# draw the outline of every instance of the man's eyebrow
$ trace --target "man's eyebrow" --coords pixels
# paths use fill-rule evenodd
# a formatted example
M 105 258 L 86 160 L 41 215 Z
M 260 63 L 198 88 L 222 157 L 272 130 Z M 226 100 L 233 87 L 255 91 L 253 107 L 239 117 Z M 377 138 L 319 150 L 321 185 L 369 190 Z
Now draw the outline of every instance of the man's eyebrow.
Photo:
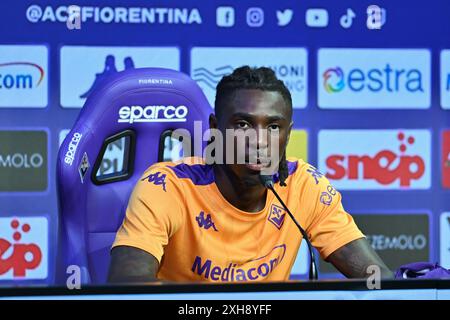
M 249 114 L 250 113 L 245 113 L 237 112 L 232 115 L 232 118 L 251 119 L 255 118 L 255 115 Z M 269 122 L 278 121 L 282 120 L 286 120 L 286 118 L 282 116 L 276 115 L 272 115 L 274 116 L 267 116 L 268 123 Z

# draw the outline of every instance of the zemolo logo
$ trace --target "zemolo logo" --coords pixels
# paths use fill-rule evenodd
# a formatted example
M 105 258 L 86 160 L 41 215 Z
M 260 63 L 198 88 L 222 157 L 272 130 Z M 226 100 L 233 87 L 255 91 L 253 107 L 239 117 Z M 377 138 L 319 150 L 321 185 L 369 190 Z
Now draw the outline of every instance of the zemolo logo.
M 48 184 L 48 162 L 47 158 L 48 146 L 48 141 L 47 132 L 43 130 L 28 131 L 10 130 L 5 131 L 0 131 L 0 192 L 23 192 L 46 191 Z
M 177 106 L 169 105 L 152 105 L 142 106 L 136 105 L 130 106 L 122 106 L 119 110 L 119 118 L 118 123 L 136 123 L 163 122 L 185 122 L 187 119 L 188 111 L 188 107 L 181 105 Z

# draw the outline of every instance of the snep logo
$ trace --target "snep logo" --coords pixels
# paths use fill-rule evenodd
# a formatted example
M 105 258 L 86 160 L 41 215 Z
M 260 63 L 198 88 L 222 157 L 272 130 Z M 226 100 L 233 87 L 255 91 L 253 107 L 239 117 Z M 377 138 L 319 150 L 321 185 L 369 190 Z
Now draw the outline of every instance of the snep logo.
M 47 187 L 47 182 L 48 166 L 47 161 L 48 139 L 46 131 L 12 131 L 0 131 L 0 192 L 46 191 Z
M 0 280 L 44 279 L 48 276 L 48 225 L 47 218 L 43 217 L 18 217 L 6 218 L 2 217 L 0 220 Z
M 428 189 L 431 185 L 431 133 L 426 130 L 322 130 L 319 134 L 319 168 L 338 189 L 350 190 L 379 189 Z
M 431 106 L 431 56 L 429 51 L 425 49 L 329 49 L 320 49 L 318 56 L 318 103 L 320 108 L 380 108 L 425 109 Z
M 285 220 L 286 214 L 285 210 L 281 207 L 274 204 L 272 204 L 268 218 L 269 221 L 279 229 L 283 226 Z
M 0 107 L 46 107 L 48 100 L 48 50 L 46 46 L 12 45 L 0 45 L 0 95 L 3 99 L 0 99 Z
M 119 110 L 119 116 L 118 123 L 139 123 L 162 122 L 185 122 L 187 119 L 188 111 L 188 107 L 183 105 L 174 106 L 172 105 L 149 105 L 145 106 L 135 105 L 126 106 L 122 106 Z
M 352 215 L 356 223 L 367 239 L 369 243 L 391 270 L 395 270 L 400 266 L 408 263 L 420 261 L 429 261 L 431 244 L 430 243 L 429 215 L 425 213 L 398 213 L 394 214 L 376 213 L 354 213 Z M 321 272 L 328 272 L 332 271 L 329 263 L 320 263 Z
M 78 145 L 82 137 L 82 134 L 77 132 L 76 131 L 73 135 L 68 147 L 68 149 L 65 155 L 65 160 L 64 158 L 65 163 L 71 166 L 75 157 Z
M 450 188 L 450 130 L 447 130 L 442 133 L 442 158 L 441 162 L 442 176 L 442 186 L 445 188 Z
M 202 210 L 196 218 L 196 221 L 199 227 L 204 229 L 207 230 L 211 228 L 215 231 L 217 232 L 218 231 L 212 219 L 211 214 L 206 214 Z
M 81 108 L 88 96 L 97 90 L 98 86 L 103 82 L 103 80 L 120 71 L 146 67 L 158 67 L 179 70 L 180 61 L 179 54 L 179 49 L 174 47 L 104 47 L 82 46 L 63 46 L 60 51 L 61 59 L 61 106 L 69 108 Z M 144 82 L 160 80 L 143 79 Z
M 232 282 L 249 281 L 257 281 L 269 277 L 275 268 L 282 263 L 283 260 L 286 253 L 286 247 L 285 243 L 280 245 L 276 246 L 266 254 L 251 260 L 242 262 L 232 261 L 223 265 L 217 265 L 212 260 L 198 256 L 195 257 L 191 270 L 195 274 L 199 275 L 203 280 L 212 281 Z
M 291 92 L 294 108 L 305 108 L 307 104 L 307 51 L 303 48 L 230 48 L 208 47 L 196 47 L 191 50 L 191 67 L 190 76 L 199 84 L 209 101 L 211 106 L 214 105 L 216 86 L 223 76 L 233 73 L 233 69 L 246 65 L 253 67 L 258 67 L 265 66 L 271 68 Z
M 156 173 L 152 173 L 140 180 L 142 181 L 146 181 L 150 183 L 152 183 L 157 186 L 162 186 L 162 188 L 166 193 L 166 184 L 165 180 L 166 178 L 166 174 L 162 174 L 161 172 L 154 172 Z
M 444 267 L 448 269 L 450 268 L 450 212 L 445 212 L 441 214 L 440 221 L 440 264 Z

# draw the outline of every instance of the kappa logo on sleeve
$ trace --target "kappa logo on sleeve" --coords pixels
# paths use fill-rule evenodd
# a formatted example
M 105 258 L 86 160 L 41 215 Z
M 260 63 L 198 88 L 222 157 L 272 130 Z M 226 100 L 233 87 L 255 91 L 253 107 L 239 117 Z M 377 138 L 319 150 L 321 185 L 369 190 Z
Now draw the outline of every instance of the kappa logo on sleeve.
M 206 230 L 213 228 L 216 232 L 218 231 L 213 221 L 212 222 L 211 214 L 207 214 L 205 218 L 205 214 L 202 210 L 196 218 L 196 220 L 200 228 L 204 228 Z
M 149 175 L 142 179 L 140 180 L 143 181 L 147 180 L 147 182 L 152 183 L 157 186 L 161 185 L 164 191 L 166 192 L 166 184 L 165 180 L 166 178 L 166 174 L 162 174 L 161 172 L 158 172 L 150 174 Z
M 319 173 L 318 169 L 313 166 L 310 165 L 308 170 L 307 168 L 307 170 L 315 180 L 316 186 L 319 182 L 319 178 L 320 179 L 324 176 L 320 171 Z

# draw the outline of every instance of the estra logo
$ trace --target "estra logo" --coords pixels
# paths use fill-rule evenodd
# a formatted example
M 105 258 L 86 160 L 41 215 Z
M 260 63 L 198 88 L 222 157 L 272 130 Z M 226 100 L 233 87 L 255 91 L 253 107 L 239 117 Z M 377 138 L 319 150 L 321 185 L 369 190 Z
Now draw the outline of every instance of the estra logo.
M 318 74 L 317 78 L 318 96 L 318 105 L 322 108 L 368 109 L 373 108 L 420 109 L 430 108 L 431 102 L 431 55 L 429 50 L 423 49 L 376 49 L 324 48 L 318 51 Z
M 339 189 L 343 190 L 382 189 L 428 189 L 431 185 L 431 133 L 427 130 L 322 130 L 319 134 L 319 170 L 325 173 L 326 177 Z
M 0 280 L 18 280 L 43 279 L 47 278 L 48 272 L 48 222 L 46 217 L 9 217 L 7 218 L 0 218 Z

